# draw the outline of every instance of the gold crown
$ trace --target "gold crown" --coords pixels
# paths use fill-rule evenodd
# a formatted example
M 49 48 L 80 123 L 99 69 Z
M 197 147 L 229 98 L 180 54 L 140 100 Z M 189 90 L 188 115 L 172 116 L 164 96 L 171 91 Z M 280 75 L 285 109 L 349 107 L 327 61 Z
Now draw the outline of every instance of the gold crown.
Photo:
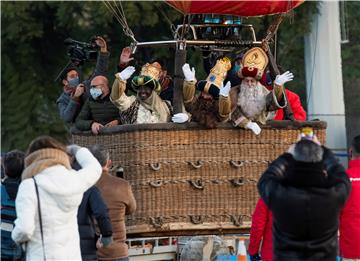
M 159 63 L 155 62 L 151 64 L 147 63 L 142 67 L 140 74 L 142 76 L 148 76 L 156 80 L 159 80 L 161 71 L 161 66 Z
M 256 47 L 249 49 L 244 55 L 242 61 L 242 66 L 244 67 L 248 67 L 249 72 L 255 68 L 256 68 L 261 72 L 261 76 L 268 63 L 268 57 L 264 50 L 263 49 L 258 47 Z
M 229 58 L 228 57 L 224 57 L 224 58 L 217 60 L 217 61 L 214 67 L 210 70 L 210 74 L 208 76 L 206 80 L 208 83 L 213 84 L 219 88 L 221 88 L 222 85 L 227 75 L 227 71 L 231 69 L 231 62 Z

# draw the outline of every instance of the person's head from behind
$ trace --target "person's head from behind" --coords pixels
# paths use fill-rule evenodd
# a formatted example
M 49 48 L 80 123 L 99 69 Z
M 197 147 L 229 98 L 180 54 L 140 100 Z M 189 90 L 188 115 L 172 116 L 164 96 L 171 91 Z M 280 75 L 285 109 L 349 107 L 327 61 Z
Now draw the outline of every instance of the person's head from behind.
M 90 91 L 91 97 L 95 100 L 105 97 L 110 92 L 108 84 L 108 79 L 104 76 L 95 76 L 91 82 L 91 87 Z
M 350 150 L 349 149 L 350 159 L 355 159 L 360 158 L 360 135 L 357 135 L 357 136 L 353 138 Z
M 305 139 L 301 139 L 300 141 L 296 143 L 294 150 L 293 156 L 296 161 L 312 163 L 318 162 L 322 161 L 323 157 L 323 148 L 318 144 L 313 141 Z
M 68 68 L 66 73 L 63 78 L 62 82 L 64 86 L 68 86 L 74 88 L 80 83 L 79 75 L 76 69 L 77 68 L 70 67 L 72 68 Z
M 20 178 L 23 170 L 24 168 L 24 163 L 25 153 L 16 149 L 5 154 L 3 161 L 4 170 L 5 172 L 5 176 L 11 178 Z
M 46 149 L 56 149 L 62 151 L 66 153 L 66 146 L 60 142 L 53 138 L 49 136 L 40 136 L 32 141 L 29 146 L 26 154 L 28 155 L 39 150 Z
M 96 144 L 89 147 L 88 148 L 89 150 L 98 161 L 102 167 L 103 169 L 103 171 L 109 172 L 109 171 L 111 167 L 112 163 L 110 159 L 110 155 L 108 151 L 101 146 L 101 145 Z

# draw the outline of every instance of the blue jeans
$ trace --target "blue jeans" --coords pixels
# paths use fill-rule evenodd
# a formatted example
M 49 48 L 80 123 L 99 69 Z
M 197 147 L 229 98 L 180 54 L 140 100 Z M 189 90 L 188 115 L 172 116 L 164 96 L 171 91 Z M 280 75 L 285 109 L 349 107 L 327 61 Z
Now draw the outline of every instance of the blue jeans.
M 99 259 L 99 261 L 129 261 L 129 258 L 127 257 L 123 258 L 117 259 Z

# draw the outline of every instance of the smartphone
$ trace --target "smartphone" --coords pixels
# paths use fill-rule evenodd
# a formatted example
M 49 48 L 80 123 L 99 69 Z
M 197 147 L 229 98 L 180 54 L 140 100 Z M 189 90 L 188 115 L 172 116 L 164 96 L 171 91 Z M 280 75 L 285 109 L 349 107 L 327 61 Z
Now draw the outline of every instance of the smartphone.
M 300 136 L 301 134 L 301 139 L 313 140 L 315 135 L 314 136 L 314 132 L 312 128 L 310 127 L 303 127 L 301 130 Z

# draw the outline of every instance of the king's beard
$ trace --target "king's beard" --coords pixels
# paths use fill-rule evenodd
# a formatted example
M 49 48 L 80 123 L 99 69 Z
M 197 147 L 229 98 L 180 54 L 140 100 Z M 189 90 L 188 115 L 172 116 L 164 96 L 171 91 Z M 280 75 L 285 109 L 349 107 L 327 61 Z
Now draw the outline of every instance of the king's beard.
M 266 109 L 266 97 L 269 92 L 262 86 L 260 82 L 257 82 L 256 86 L 255 87 L 251 87 L 247 84 L 243 83 L 242 82 L 240 88 L 240 92 L 238 96 L 238 100 L 237 105 L 239 106 L 246 117 L 251 120 L 256 120 L 259 115 Z

